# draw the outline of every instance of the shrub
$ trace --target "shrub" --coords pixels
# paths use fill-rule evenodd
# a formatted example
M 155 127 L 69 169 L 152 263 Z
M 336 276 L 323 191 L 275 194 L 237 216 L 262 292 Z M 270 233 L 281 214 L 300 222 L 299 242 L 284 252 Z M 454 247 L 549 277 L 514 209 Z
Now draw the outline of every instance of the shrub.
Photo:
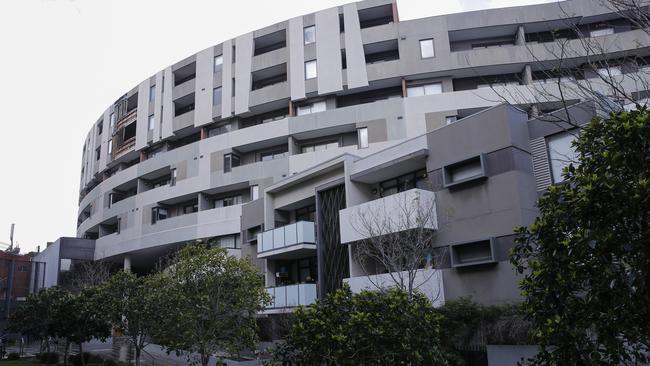
M 20 358 L 20 354 L 18 353 L 12 352 L 7 355 L 7 360 L 19 360 Z
M 104 360 L 101 356 L 87 352 L 84 352 L 83 355 L 85 362 L 86 365 L 91 364 L 102 364 Z M 80 353 L 75 355 L 71 355 L 69 358 L 69 362 L 74 366 L 82 366 L 82 361 Z
M 117 366 L 117 365 L 116 361 L 115 361 L 111 359 L 105 359 L 103 363 L 104 366 Z
M 457 359 L 441 347 L 441 318 L 426 297 L 418 293 L 411 298 L 405 292 L 395 289 L 380 292 L 376 291 L 363 291 L 358 294 L 353 294 L 347 285 L 308 308 L 299 308 L 295 313 L 296 319 L 285 343 L 278 344 L 273 351 L 274 360 L 283 364 L 320 365 L 324 364 L 351 365 L 445 365 L 456 364 Z
M 49 365 L 54 364 L 58 364 L 59 360 L 59 354 L 55 352 L 43 352 L 45 353 L 41 353 L 39 357 L 40 363 Z
M 479 345 L 483 346 L 487 344 L 506 345 L 519 345 L 532 344 L 532 332 L 530 322 L 526 319 L 520 306 L 515 304 L 493 305 L 482 305 L 465 298 L 448 301 L 436 311 L 442 315 L 442 329 L 447 333 L 443 338 L 447 344 L 455 348 L 460 348 L 473 345 Z

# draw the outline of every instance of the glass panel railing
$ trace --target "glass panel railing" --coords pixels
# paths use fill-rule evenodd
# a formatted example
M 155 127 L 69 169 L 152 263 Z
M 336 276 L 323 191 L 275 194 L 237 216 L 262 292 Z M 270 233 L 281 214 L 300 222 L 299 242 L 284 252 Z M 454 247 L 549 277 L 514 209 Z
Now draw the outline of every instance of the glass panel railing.
M 289 307 L 294 307 L 299 305 L 299 286 L 301 285 L 293 285 L 289 286 L 286 286 L 286 306 Z
M 266 307 L 267 309 L 296 307 L 300 305 L 307 306 L 313 304 L 317 299 L 317 291 L 315 283 L 309 283 L 305 284 L 298 284 L 285 286 L 266 288 L 267 292 L 272 298 L 272 303 Z
M 299 222 L 263 232 L 263 233 L 257 235 L 258 245 L 258 253 L 298 244 L 315 244 L 315 225 L 313 222 L 303 221 L 299 221 Z
M 307 305 L 315 303 L 317 298 L 317 292 L 315 284 L 300 284 L 299 295 L 299 303 L 302 305 Z

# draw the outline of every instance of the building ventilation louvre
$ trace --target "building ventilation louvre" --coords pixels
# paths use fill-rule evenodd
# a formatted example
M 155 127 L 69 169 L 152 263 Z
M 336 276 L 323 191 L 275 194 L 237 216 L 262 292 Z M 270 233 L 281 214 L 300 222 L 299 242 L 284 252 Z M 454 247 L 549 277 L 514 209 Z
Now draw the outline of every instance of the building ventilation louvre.
M 551 173 L 548 159 L 548 155 L 544 136 L 530 141 L 533 165 L 533 169 L 535 177 L 536 187 L 536 191 L 542 191 L 552 184 Z

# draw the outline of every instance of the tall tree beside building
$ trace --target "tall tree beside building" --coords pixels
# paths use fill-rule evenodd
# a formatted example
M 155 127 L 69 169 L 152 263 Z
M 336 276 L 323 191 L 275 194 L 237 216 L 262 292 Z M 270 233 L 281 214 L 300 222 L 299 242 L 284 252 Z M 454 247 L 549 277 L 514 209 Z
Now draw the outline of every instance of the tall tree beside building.
M 222 248 L 209 248 L 202 243 L 195 243 L 181 249 L 165 271 L 171 291 L 169 291 L 174 310 L 165 323 L 165 332 L 159 336 L 167 349 L 179 353 L 190 352 L 200 355 L 199 359 L 189 360 L 207 366 L 211 356 L 219 352 L 238 356 L 243 349 L 255 347 L 257 339 L 257 316 L 269 300 L 264 287 L 263 277 L 247 258 L 240 259 L 231 256 Z
M 153 337 L 162 332 L 161 328 L 166 326 L 166 321 L 174 309 L 173 302 L 175 296 L 169 296 L 167 283 L 163 273 L 157 273 L 142 277 L 139 277 L 129 271 L 120 271 L 111 277 L 104 287 L 109 297 L 109 312 L 114 325 L 122 332 L 134 349 L 136 366 L 140 366 L 140 356 Z
M 532 362 L 539 365 L 606 365 L 629 364 L 647 360 L 650 350 L 650 287 L 650 135 L 650 113 L 643 108 L 630 112 L 618 112 L 607 118 L 595 118 L 582 131 L 575 143 L 579 165 L 572 165 L 565 169 L 565 183 L 550 187 L 538 202 L 541 215 L 529 228 L 520 228 L 518 243 L 513 252 L 512 261 L 524 276 L 522 286 L 527 313 L 537 333 L 536 339 L 542 350 Z

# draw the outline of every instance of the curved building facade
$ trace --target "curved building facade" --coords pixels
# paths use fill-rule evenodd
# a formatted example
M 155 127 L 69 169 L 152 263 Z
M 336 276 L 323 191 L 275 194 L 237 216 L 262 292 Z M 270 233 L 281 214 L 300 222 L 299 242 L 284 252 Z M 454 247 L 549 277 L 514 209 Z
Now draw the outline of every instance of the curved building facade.
M 140 272 L 152 268 L 156 259 L 179 245 L 197 239 L 210 240 L 237 255 L 250 257 L 266 275 L 267 285 L 275 300 L 269 311 L 278 311 L 311 301 L 346 281 L 354 288 L 368 287 L 368 276 L 382 277 L 384 270 L 357 263 L 354 242 L 364 238 L 352 223 L 359 212 L 388 212 L 397 201 L 435 202 L 435 244 L 446 251 L 435 275 L 424 278 L 437 301 L 466 295 L 487 303 L 514 300 L 517 296 L 516 277 L 506 258 L 513 243 L 513 227 L 530 224 L 537 214 L 535 201 L 540 191 L 561 179 L 553 151 L 567 148 L 564 127 L 540 122 L 518 108 L 502 104 L 502 95 L 522 97 L 514 102 L 536 112 L 551 108 L 553 103 L 541 105 L 530 87 L 549 82 L 545 67 L 555 68 L 557 58 L 551 47 L 553 36 L 563 26 L 578 31 L 565 39 L 571 44 L 591 37 L 613 47 L 612 53 L 648 56 L 648 34 L 589 0 L 499 9 L 400 21 L 395 1 L 367 0 L 293 18 L 209 47 L 149 77 L 110 105 L 93 124 L 83 145 L 77 237 L 95 240 L 94 259 L 122 262 Z M 590 55 L 577 53 L 570 60 L 578 82 L 589 79 L 599 71 L 585 65 Z M 616 67 L 624 75 L 640 71 L 622 64 Z M 577 120 L 587 121 L 590 115 L 581 109 Z

